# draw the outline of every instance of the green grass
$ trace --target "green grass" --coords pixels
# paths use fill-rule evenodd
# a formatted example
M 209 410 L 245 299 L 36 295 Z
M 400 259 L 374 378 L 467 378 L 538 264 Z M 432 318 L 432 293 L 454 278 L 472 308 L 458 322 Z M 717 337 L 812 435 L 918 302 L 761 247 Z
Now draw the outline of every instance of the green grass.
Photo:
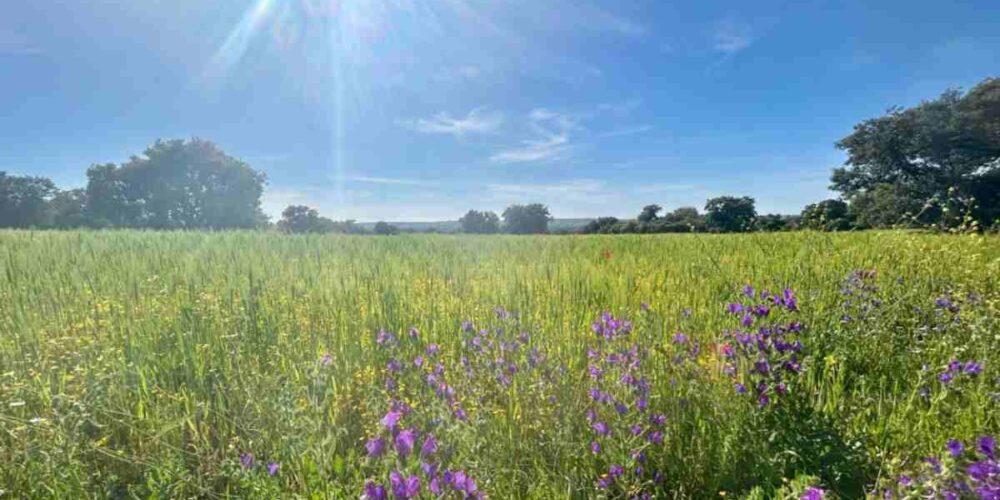
M 589 325 L 605 310 L 636 321 L 633 339 L 650 352 L 643 369 L 653 384 L 650 408 L 668 415 L 665 443 L 647 451 L 666 479 L 652 490 L 659 497 L 776 496 L 800 487 L 795 478 L 856 498 L 928 454 L 939 454 L 947 438 L 967 439 L 1000 431 L 1000 241 L 996 237 L 931 235 L 911 233 L 490 237 L 428 235 L 388 237 L 292 236 L 264 233 L 42 232 L 0 231 L 0 489 L 17 498 L 96 498 L 275 497 L 358 498 L 366 478 L 386 482 L 390 469 L 417 465 L 365 459 L 365 440 L 376 433 L 389 399 L 382 385 L 389 355 L 374 344 L 382 327 L 405 338 L 408 327 L 418 328 L 422 345 L 440 343 L 444 364 L 471 418 L 465 423 L 450 418 L 448 407 L 420 384 L 421 374 L 408 367 L 400 394 L 416 408 L 407 421 L 436 432 L 452 467 L 466 469 L 492 498 L 578 498 L 600 496 L 594 484 L 613 456 L 589 456 L 587 347 L 596 341 Z M 805 353 L 803 372 L 780 403 L 760 409 L 752 396 L 738 397 L 707 348 L 693 363 L 674 363 L 671 336 L 680 330 L 702 343 L 721 342 L 723 331 L 738 326 L 724 308 L 747 282 L 757 287 L 798 292 Z M 463 320 L 495 326 L 494 306 L 512 311 L 515 323 L 547 357 L 549 375 L 524 369 L 508 389 L 486 377 L 459 377 Z M 858 269 L 876 269 L 879 305 L 866 315 L 844 306 L 844 278 Z M 943 387 L 935 377 L 951 359 L 982 361 L 984 373 Z M 282 465 L 276 476 L 240 467 L 239 454 L 246 451 Z M 947 294 L 962 306 L 957 316 L 935 307 L 935 299 Z M 409 366 L 419 347 L 406 342 L 398 356 Z M 326 352 L 333 356 L 329 367 L 319 363 Z

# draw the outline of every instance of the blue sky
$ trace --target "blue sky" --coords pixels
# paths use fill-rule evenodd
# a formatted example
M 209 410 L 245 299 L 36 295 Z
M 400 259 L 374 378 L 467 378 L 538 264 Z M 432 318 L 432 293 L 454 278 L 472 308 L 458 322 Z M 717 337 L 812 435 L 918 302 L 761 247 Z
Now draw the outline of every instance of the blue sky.
M 499 210 L 511 202 L 546 202 L 555 217 L 633 216 L 646 204 L 703 206 L 705 198 L 725 194 L 754 196 L 760 212 L 797 213 L 804 204 L 827 197 L 829 170 L 844 160 L 833 144 L 862 119 L 878 115 L 891 105 L 911 105 L 953 86 L 969 87 L 1000 70 L 1000 9 L 994 1 L 803 1 L 713 2 L 544 0 L 91 0 L 85 2 L 36 0 L 6 3 L 0 11 L 0 170 L 51 177 L 63 187 L 84 186 L 86 168 L 93 163 L 125 161 L 157 138 L 205 137 L 269 175 L 264 210 L 276 215 L 287 204 L 307 204 L 336 219 L 452 220 L 471 208 Z

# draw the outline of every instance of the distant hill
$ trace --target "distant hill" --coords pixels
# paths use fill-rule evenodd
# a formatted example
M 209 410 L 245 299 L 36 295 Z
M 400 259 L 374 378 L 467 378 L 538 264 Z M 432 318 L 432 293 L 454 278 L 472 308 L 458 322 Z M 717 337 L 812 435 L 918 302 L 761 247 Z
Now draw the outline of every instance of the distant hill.
M 389 222 L 403 230 L 420 232 L 434 230 L 442 232 L 455 233 L 460 232 L 461 226 L 457 220 L 449 221 L 417 222 Z M 555 219 L 550 222 L 549 226 L 550 232 L 575 231 L 594 219 L 586 218 L 565 218 L 563 219 Z M 363 222 L 356 224 L 368 231 L 374 230 L 375 222 Z

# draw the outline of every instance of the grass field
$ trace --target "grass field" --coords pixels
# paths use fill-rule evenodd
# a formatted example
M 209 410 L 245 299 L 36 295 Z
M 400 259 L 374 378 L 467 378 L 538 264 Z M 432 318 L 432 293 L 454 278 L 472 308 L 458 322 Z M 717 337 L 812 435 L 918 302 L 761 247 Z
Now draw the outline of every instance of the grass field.
M 457 498 L 483 493 L 492 498 L 653 497 L 657 498 L 776 497 L 836 497 L 941 495 L 986 496 L 1000 481 L 989 438 L 1000 430 L 1000 239 L 903 233 L 496 237 L 426 235 L 389 237 L 293 236 L 263 233 L 0 232 L 0 488 L 13 498 L 214 498 L 346 498 L 418 495 Z

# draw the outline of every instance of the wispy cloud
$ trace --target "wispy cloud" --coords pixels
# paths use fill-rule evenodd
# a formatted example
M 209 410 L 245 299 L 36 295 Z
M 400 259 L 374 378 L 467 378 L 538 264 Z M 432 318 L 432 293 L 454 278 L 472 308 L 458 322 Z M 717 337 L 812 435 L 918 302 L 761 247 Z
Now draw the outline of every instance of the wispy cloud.
M 732 55 L 745 49 L 751 45 L 754 40 L 751 26 L 733 19 L 725 19 L 716 23 L 712 35 L 714 49 L 726 55 Z
M 425 118 L 406 120 L 399 120 L 398 124 L 406 128 L 420 133 L 439 134 L 448 134 L 456 136 L 479 133 L 488 133 L 494 131 L 502 125 L 504 120 L 502 114 L 488 111 L 482 108 L 477 108 L 469 112 L 464 118 L 454 117 L 445 112 L 439 113 L 430 118 Z
M 592 179 L 578 179 L 560 183 L 546 184 L 491 184 L 486 187 L 491 193 L 510 195 L 543 197 L 573 195 L 583 195 L 603 192 L 606 188 L 603 182 Z
M 346 180 L 361 183 L 390 185 L 423 186 L 434 185 L 438 183 L 429 181 L 413 179 L 395 178 L 364 176 L 351 176 L 346 178 Z
M 42 49 L 32 41 L 26 37 L 18 33 L 6 29 L 0 28 L 0 54 L 9 55 L 37 55 L 43 53 Z
M 521 146 L 502 150 L 491 156 L 489 160 L 499 163 L 532 163 L 550 161 L 563 157 L 575 147 L 571 144 L 571 132 L 577 129 L 579 120 L 571 116 L 539 107 L 528 114 L 528 126 L 537 137 L 521 141 Z
M 648 125 L 641 125 L 639 126 L 630 127 L 607 131 L 600 134 L 599 135 L 606 138 L 613 137 L 617 137 L 633 135 L 645 133 L 653 130 L 655 127 Z

